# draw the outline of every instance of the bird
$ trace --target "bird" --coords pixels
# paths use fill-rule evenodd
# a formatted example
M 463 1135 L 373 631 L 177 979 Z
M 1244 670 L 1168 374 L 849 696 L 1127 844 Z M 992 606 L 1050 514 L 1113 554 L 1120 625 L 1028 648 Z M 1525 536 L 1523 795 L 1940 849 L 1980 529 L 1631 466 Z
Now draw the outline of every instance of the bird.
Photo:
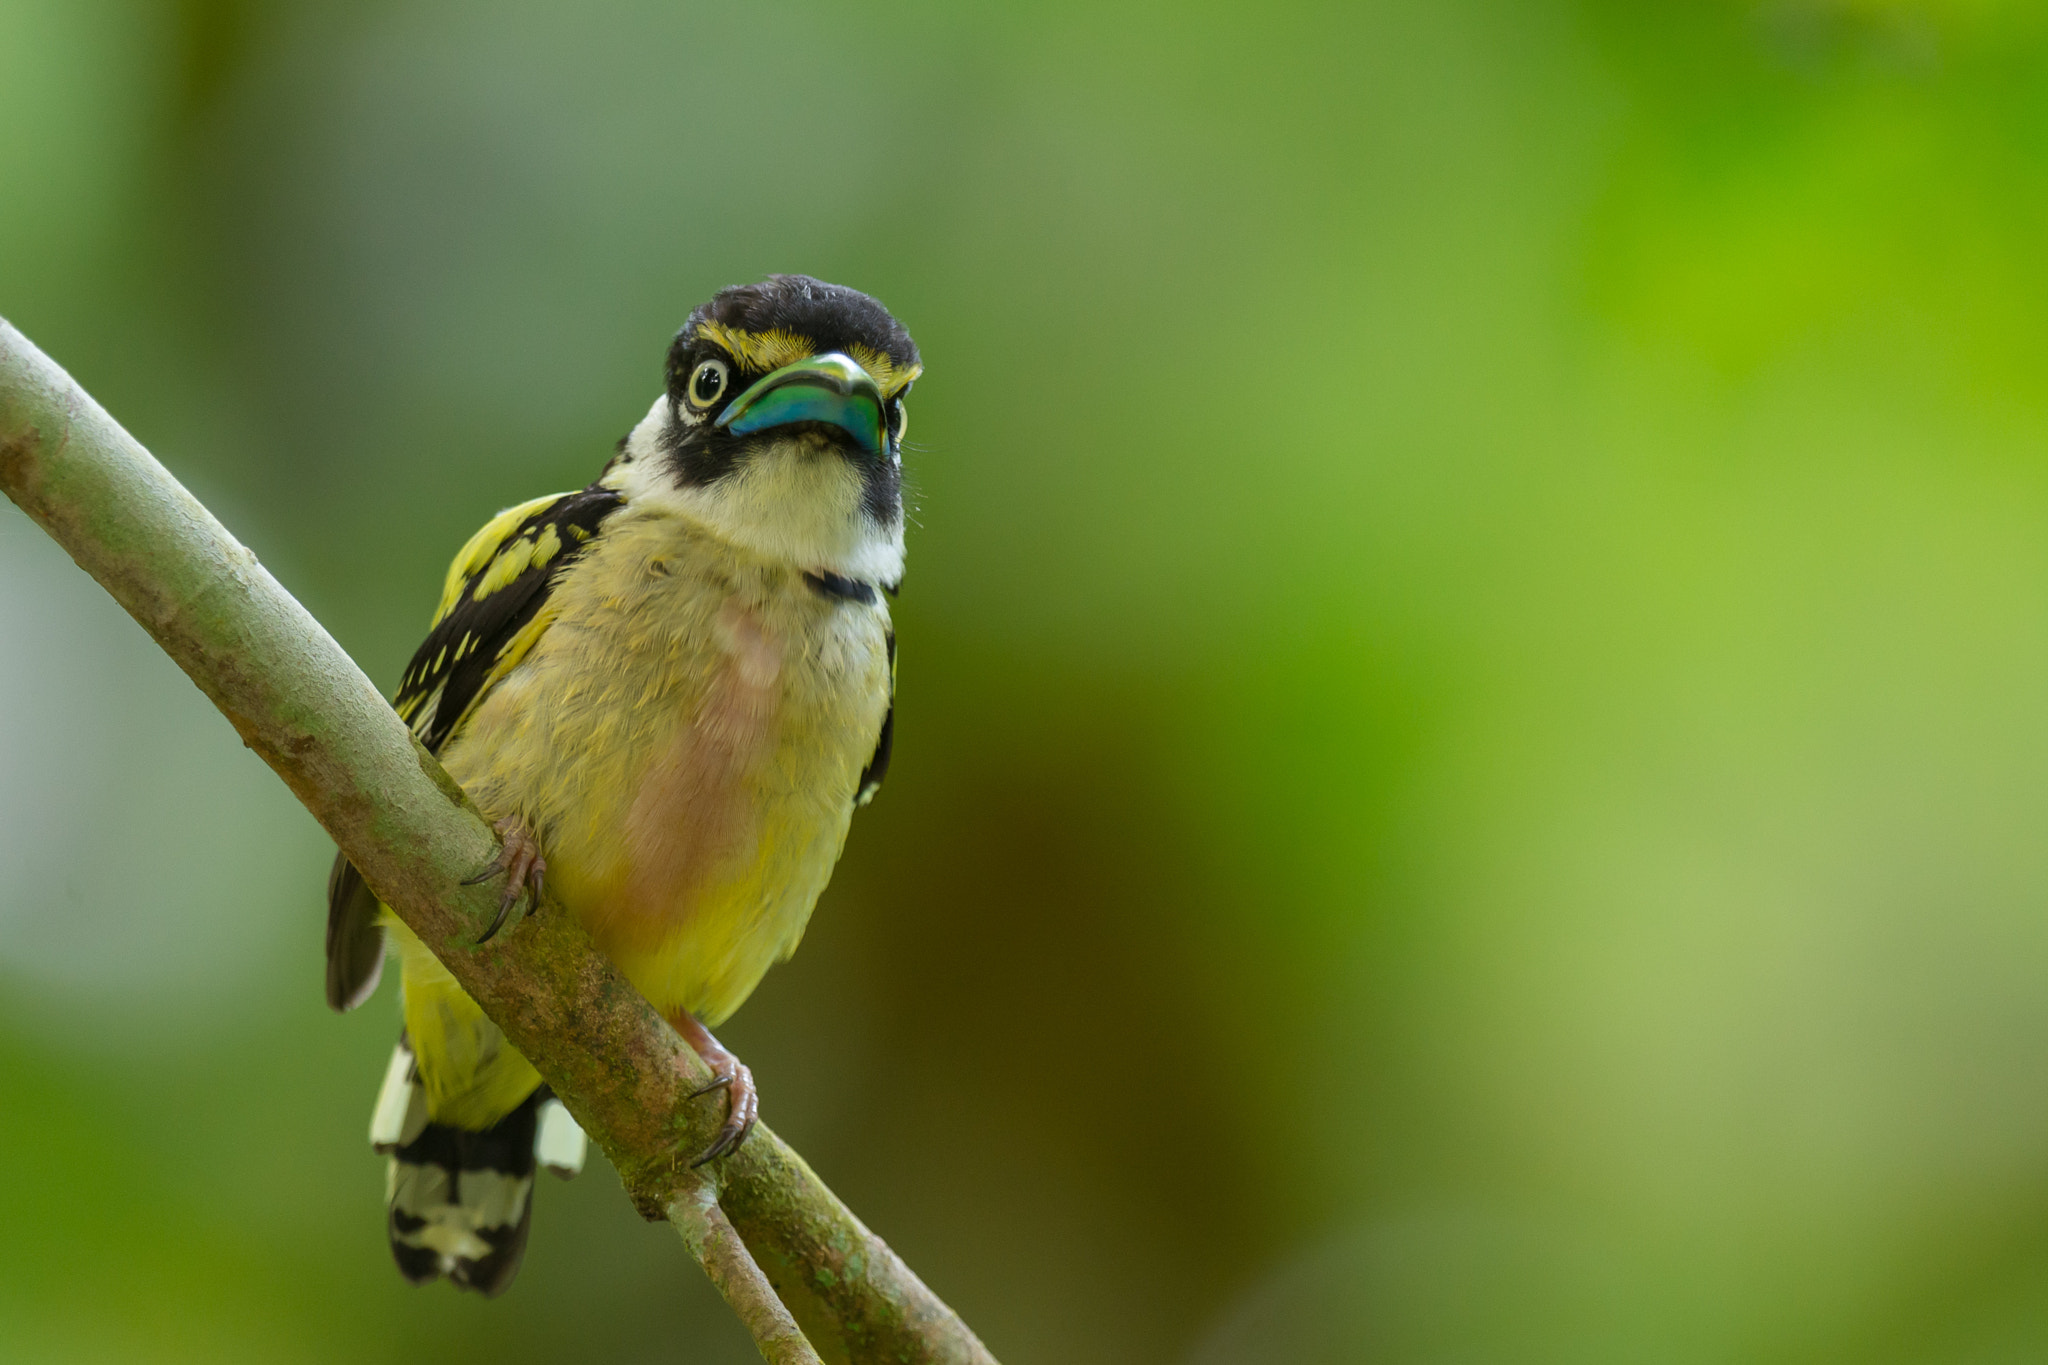
M 892 756 L 896 644 L 889 606 L 903 579 L 906 401 L 923 365 L 907 329 L 872 296 L 800 274 L 724 288 L 691 312 L 668 346 L 661 392 L 587 488 L 526 501 L 494 515 L 455 555 L 427 636 L 401 677 L 392 706 L 494 825 L 498 855 L 470 881 L 504 879 L 496 917 L 478 942 L 502 933 L 515 907 L 548 894 L 709 1065 L 727 1116 L 698 1163 L 735 1151 L 755 1124 L 759 1098 L 750 1070 L 711 1033 L 741 1006 L 771 966 L 793 953 L 844 846 L 853 812 L 876 794 Z M 400 1272 L 415 1285 L 442 1279 L 493 1298 L 511 1285 L 527 1245 L 536 1164 L 570 1176 L 583 1163 L 584 1135 L 540 1077 L 341 854 L 329 874 L 326 995 L 334 1010 L 353 1010 L 374 992 L 387 956 L 399 964 L 403 1026 L 372 1115 L 371 1142 L 388 1156 L 387 1233 Z

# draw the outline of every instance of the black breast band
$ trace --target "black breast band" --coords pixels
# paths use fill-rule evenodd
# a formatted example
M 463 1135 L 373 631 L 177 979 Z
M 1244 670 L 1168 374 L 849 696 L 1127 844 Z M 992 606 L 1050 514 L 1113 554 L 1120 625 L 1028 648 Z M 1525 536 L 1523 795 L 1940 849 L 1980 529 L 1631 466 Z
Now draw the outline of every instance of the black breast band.
M 866 604 L 872 604 L 878 599 L 874 585 L 827 571 L 805 571 L 803 577 L 813 590 L 823 596 Z

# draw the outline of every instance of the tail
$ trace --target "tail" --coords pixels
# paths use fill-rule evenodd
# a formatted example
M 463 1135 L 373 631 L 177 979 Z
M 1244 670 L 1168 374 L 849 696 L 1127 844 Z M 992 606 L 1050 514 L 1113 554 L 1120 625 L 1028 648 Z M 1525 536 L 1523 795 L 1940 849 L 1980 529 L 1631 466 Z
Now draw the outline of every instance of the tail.
M 581 1128 L 544 1085 L 486 1129 L 475 1131 L 428 1120 L 425 1090 L 409 1040 L 403 1034 L 394 1052 L 372 1120 L 371 1144 L 390 1157 L 387 1191 L 389 1240 L 399 1269 L 410 1283 L 424 1284 L 446 1275 L 456 1286 L 494 1297 L 509 1287 L 521 1264 L 530 1226 L 533 1177 L 538 1163 L 566 1179 L 580 1171 L 587 1143 Z

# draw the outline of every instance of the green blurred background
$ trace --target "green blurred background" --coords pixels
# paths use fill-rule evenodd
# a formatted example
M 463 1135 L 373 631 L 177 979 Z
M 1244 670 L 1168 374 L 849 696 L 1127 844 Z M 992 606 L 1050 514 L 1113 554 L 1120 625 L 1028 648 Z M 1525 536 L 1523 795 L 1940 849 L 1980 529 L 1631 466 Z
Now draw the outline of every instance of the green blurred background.
M 761 1077 L 767 1116 L 1008 1361 L 1213 1365 L 1343 1362 L 2020 1362 L 2048 1354 L 2048 15 L 1998 0 L 1063 6 L 0 0 L 0 305 L 199 492 L 387 688 L 422 632 L 446 558 L 497 507 L 587 481 L 654 393 L 667 336 L 718 285 L 799 269 L 877 293 L 922 343 L 897 758 L 794 962 L 772 974 L 726 1035 Z M 605 1169 L 541 1191 L 526 1271 L 502 1302 L 406 1288 L 388 1262 L 366 1116 L 397 1024 L 390 990 L 347 1019 L 320 1003 L 323 834 L 144 636 L 14 508 L 0 508 L 0 1361 L 744 1361 L 751 1350 L 667 1231 L 640 1223 Z

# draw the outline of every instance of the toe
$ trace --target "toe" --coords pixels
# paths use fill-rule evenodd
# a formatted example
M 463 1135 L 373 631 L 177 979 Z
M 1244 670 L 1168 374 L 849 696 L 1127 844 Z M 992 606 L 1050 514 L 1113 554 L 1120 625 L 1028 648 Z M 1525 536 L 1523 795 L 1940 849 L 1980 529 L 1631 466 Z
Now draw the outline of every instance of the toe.
M 493 824 L 501 840 L 497 856 L 484 870 L 463 881 L 463 885 L 476 885 L 500 874 L 505 874 L 504 892 L 491 924 L 475 942 L 480 945 L 490 941 L 504 927 L 521 898 L 531 893 L 533 908 L 538 909 L 543 894 L 546 865 L 532 833 L 518 817 L 507 817 Z
M 735 1087 L 734 1117 L 739 1123 L 739 1130 L 732 1147 L 737 1148 L 751 1132 L 758 1118 L 758 1092 L 752 1081 L 750 1072 L 742 1065 L 742 1084 Z
M 695 1093 L 701 1095 L 715 1089 L 724 1089 L 727 1093 L 727 1116 L 718 1133 L 702 1154 L 691 1163 L 693 1168 L 737 1150 L 751 1132 L 758 1119 L 758 1096 L 749 1068 L 735 1060 L 729 1073 L 721 1069 L 714 1080 Z

